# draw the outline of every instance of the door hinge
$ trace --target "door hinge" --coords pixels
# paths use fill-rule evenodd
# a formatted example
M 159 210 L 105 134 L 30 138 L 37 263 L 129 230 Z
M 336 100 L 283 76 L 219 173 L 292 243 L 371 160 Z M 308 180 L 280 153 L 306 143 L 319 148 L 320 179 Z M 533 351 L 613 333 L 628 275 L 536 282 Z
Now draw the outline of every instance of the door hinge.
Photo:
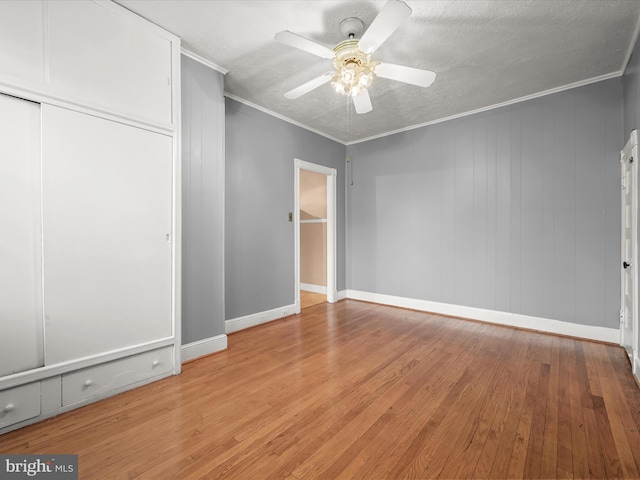
M 623 310 L 620 310 L 620 324 L 623 324 L 624 322 L 624 314 Z

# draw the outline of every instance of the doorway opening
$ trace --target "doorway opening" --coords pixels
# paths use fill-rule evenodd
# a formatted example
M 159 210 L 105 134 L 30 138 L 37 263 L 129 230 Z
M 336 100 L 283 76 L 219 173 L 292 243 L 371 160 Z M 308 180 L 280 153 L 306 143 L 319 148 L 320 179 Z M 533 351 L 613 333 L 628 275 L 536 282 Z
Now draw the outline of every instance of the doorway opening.
M 302 307 L 326 302 L 335 303 L 337 294 L 336 282 L 336 169 L 331 168 L 295 159 L 294 215 L 295 247 L 295 297 L 296 313 L 300 313 Z

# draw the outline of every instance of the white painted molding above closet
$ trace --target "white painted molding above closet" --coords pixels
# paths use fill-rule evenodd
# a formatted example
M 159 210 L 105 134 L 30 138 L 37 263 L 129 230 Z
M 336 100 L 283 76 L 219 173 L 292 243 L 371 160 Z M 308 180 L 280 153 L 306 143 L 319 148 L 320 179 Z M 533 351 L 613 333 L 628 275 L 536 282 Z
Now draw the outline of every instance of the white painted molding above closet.
M 180 38 L 170 33 L 109 0 L 82 1 L 62 0 L 5 1 L 0 2 L 0 16 L 3 20 L 0 30 L 0 91 L 36 102 L 44 102 L 69 108 L 165 131 L 175 131 L 179 121 L 179 70 Z M 16 42 L 22 46 L 18 52 L 15 48 Z

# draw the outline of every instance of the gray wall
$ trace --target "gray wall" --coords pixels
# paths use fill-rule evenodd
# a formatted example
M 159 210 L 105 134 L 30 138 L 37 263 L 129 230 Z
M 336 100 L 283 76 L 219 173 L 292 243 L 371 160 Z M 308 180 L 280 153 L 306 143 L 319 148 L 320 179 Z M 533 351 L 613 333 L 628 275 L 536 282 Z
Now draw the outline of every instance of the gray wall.
M 294 224 L 288 221 L 288 212 L 294 212 L 294 158 L 337 169 L 337 290 L 345 289 L 345 193 L 342 187 L 344 181 L 345 146 L 232 100 L 226 99 L 226 212 L 225 216 L 226 318 L 231 319 L 276 308 L 294 303 Z
M 183 55 L 181 60 L 182 76 L 182 229 L 183 233 L 182 254 L 182 343 L 184 344 L 225 333 L 224 314 L 224 119 L 223 75 Z
M 638 128 L 638 120 L 640 116 L 640 40 L 639 38 L 634 48 L 632 55 L 623 75 L 624 116 L 624 137 L 625 143 L 628 138 L 631 131 Z
M 352 160 L 354 185 L 347 187 L 348 218 L 347 285 L 351 289 L 523 314 L 588 325 L 618 328 L 619 307 L 619 244 L 620 240 L 619 152 L 624 142 L 621 79 L 615 79 L 348 147 L 347 151 Z

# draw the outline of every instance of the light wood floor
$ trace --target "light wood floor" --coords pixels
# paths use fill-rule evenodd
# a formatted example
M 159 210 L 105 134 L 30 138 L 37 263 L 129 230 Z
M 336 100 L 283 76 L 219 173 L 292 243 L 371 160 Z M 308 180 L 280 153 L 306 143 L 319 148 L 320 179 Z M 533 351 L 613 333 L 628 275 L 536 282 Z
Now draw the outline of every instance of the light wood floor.
M 303 309 L 323 303 L 326 303 L 327 299 L 327 295 L 301 290 L 300 293 L 301 305 L 301 309 Z
M 580 341 L 347 300 L 308 308 L 302 314 L 230 335 L 229 350 L 186 364 L 182 375 L 158 382 L 0 437 L 0 452 L 33 453 L 78 453 L 81 479 L 180 479 L 219 478 L 229 479 L 310 478 L 332 479 L 469 478 L 640 478 L 640 392 L 631 375 L 625 353 L 616 346 Z

